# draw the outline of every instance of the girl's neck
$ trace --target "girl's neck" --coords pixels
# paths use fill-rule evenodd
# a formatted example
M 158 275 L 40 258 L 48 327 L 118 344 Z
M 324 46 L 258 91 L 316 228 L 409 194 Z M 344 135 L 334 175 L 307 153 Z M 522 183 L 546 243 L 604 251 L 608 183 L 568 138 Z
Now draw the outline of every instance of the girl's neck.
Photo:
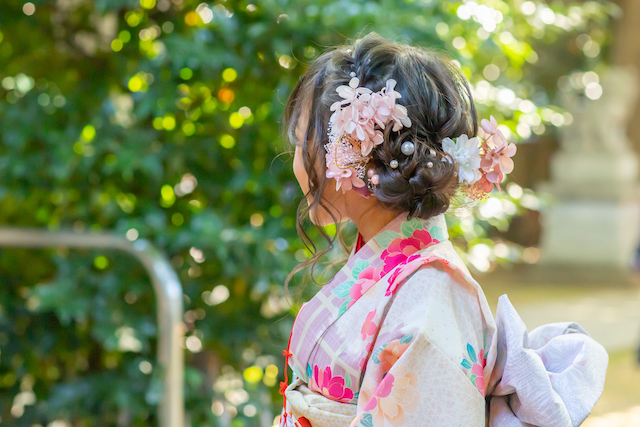
M 355 223 L 359 232 L 362 236 L 364 243 L 366 243 L 375 236 L 399 214 L 382 208 L 381 208 L 379 209 L 370 209 L 354 215 L 350 215 L 351 220 Z

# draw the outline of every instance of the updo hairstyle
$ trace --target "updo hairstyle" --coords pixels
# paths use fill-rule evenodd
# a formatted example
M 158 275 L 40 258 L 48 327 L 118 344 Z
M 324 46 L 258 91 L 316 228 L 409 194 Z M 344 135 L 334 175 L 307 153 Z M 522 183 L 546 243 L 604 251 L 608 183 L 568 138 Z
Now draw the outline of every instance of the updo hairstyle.
M 384 131 L 384 143 L 373 148 L 367 168 L 373 168 L 379 177 L 379 185 L 374 186 L 373 194 L 384 208 L 398 213 L 408 212 L 408 219 L 414 217 L 426 219 L 446 211 L 458 187 L 456 165 L 442 160 L 442 140 L 447 137 L 453 138 L 463 134 L 473 137 L 477 132 L 477 117 L 469 85 L 458 66 L 444 55 L 423 48 L 389 41 L 373 32 L 353 43 L 326 52 L 312 62 L 291 93 L 285 109 L 284 124 L 289 140 L 300 147 L 305 169 L 309 177 L 309 194 L 314 201 L 309 207 L 304 197 L 298 207 L 298 232 L 302 231 L 301 221 L 315 204 L 332 214 L 321 195 L 331 179 L 325 178 L 324 145 L 328 143 L 327 130 L 331 114 L 330 105 L 342 99 L 335 90 L 339 85 L 348 85 L 353 73 L 359 78 L 359 85 L 375 92 L 384 87 L 389 78 L 397 81 L 395 89 L 403 96 L 395 102 L 406 107 L 412 125 L 395 132 L 388 125 Z M 302 142 L 297 140 L 296 129 L 304 111 L 310 114 Z M 406 141 L 414 142 L 414 153 L 408 156 L 402 153 L 401 146 Z M 391 169 L 390 162 L 395 158 L 399 167 Z M 300 236 L 315 249 L 303 231 Z M 327 240 L 333 241 L 321 230 Z M 430 154 L 436 152 L 435 158 Z

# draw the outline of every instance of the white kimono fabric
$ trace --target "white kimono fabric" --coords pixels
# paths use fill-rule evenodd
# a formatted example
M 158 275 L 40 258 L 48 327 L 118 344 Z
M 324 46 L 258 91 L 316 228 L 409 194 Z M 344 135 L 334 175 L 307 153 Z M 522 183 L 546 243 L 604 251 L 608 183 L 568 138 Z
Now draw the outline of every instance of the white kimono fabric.
M 286 407 L 281 418 L 281 426 L 346 426 L 381 427 L 389 426 L 476 427 L 567 427 L 581 425 L 602 393 L 608 358 L 606 351 L 576 323 L 559 323 L 542 326 L 529 333 L 506 296 L 500 298 L 495 322 L 481 288 L 471 276 L 449 241 L 443 215 L 427 220 L 405 220 L 407 213 L 400 215 L 358 251 L 352 253 L 347 263 L 325 287 L 301 308 L 292 331 L 289 364 L 296 376 L 285 392 Z

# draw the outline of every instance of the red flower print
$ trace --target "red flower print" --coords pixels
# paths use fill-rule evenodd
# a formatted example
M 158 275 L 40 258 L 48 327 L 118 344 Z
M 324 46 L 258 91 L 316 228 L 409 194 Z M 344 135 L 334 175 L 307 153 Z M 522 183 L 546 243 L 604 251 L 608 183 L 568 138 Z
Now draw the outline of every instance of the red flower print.
M 319 368 L 316 364 L 314 371 L 313 379 L 319 391 L 324 395 L 330 399 L 345 403 L 348 403 L 354 396 L 353 392 L 345 386 L 345 379 L 339 376 L 332 376 L 331 368 L 327 367 L 321 372 Z
M 362 340 L 365 341 L 367 336 L 371 336 L 375 334 L 377 327 L 373 319 L 376 313 L 375 308 L 373 311 L 369 312 L 362 326 L 361 331 Z
M 381 259 L 384 261 L 384 265 L 382 275 L 383 276 L 390 272 L 393 268 L 405 260 L 414 253 L 440 241 L 432 238 L 428 231 L 421 229 L 415 229 L 410 237 L 394 239 L 381 255 Z

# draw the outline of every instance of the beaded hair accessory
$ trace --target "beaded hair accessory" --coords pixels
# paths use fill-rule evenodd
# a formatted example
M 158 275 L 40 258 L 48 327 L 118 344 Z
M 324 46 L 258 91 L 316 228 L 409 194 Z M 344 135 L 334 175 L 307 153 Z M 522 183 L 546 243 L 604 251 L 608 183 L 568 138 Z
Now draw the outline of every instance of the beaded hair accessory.
M 335 89 L 342 99 L 331 105 L 330 109 L 334 112 L 330 118 L 328 131 L 329 143 L 325 145 L 326 153 L 326 178 L 333 178 L 337 181 L 336 190 L 342 189 L 343 193 L 353 188 L 359 191 L 363 196 L 368 197 L 368 190 L 364 181 L 366 166 L 371 158 L 370 154 L 373 148 L 384 141 L 383 131 L 387 126 L 392 124 L 392 130 L 397 131 L 404 127 L 411 127 L 411 122 L 407 115 L 407 109 L 403 106 L 396 103 L 396 99 L 401 98 L 401 94 L 394 90 L 397 81 L 391 79 L 387 80 L 385 87 L 376 93 L 365 87 L 359 87 L 359 79 L 351 72 L 352 77 L 348 86 L 342 85 Z M 375 184 L 377 176 L 372 175 L 368 178 Z

